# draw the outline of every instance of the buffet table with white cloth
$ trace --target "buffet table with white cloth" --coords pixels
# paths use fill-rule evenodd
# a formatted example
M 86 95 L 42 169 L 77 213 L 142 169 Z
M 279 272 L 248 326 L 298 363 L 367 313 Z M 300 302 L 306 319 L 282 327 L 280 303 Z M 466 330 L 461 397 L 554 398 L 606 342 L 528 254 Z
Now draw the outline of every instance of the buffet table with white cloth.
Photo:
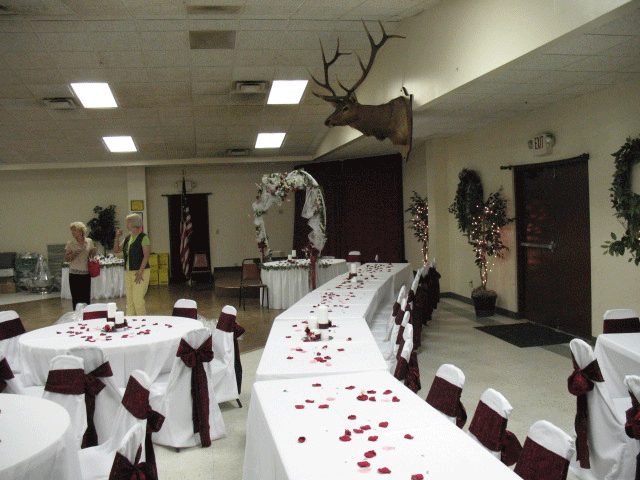
M 288 308 L 310 292 L 310 260 L 304 259 L 298 260 L 283 260 L 264 263 L 261 270 L 261 279 L 268 287 L 269 303 L 271 309 L 284 309 Z M 337 276 L 347 272 L 348 267 L 345 259 L 322 259 L 317 262 L 316 275 L 316 288 Z
M 610 394 L 612 398 L 616 398 L 629 397 L 628 389 L 624 384 L 624 377 L 627 375 L 640 375 L 640 333 L 617 333 L 615 334 L 600 334 L 597 338 L 594 351 L 596 357 Z
M 253 386 L 247 422 L 243 480 L 309 480 L 378 478 L 385 473 L 394 479 L 418 478 L 444 480 L 457 480 L 476 477 L 497 480 L 520 479 L 515 473 L 458 427 L 386 372 L 364 372 L 364 373 L 257 382 Z
M 63 407 L 49 400 L 28 396 L 3 393 L 0 397 L 0 480 L 76 480 L 82 478 L 80 466 L 69 415 Z
M 100 347 L 105 357 L 110 363 L 114 380 L 118 386 L 124 388 L 132 371 L 138 369 L 145 371 L 153 382 L 162 373 L 170 372 L 180 340 L 187 332 L 203 326 L 202 322 L 186 318 L 169 316 L 146 316 L 125 317 L 129 327 L 115 332 L 104 332 L 105 320 L 101 319 L 53 325 L 25 333 L 19 339 L 23 383 L 27 386 L 34 385 L 45 385 L 51 359 L 57 355 L 66 354 L 69 348 L 88 345 Z
M 100 275 L 91 279 L 91 299 L 103 299 L 124 297 L 125 293 L 124 271 L 124 264 L 120 265 L 114 265 L 101 268 Z M 69 284 L 69 267 L 62 268 L 61 285 L 61 298 L 71 299 L 71 294 Z

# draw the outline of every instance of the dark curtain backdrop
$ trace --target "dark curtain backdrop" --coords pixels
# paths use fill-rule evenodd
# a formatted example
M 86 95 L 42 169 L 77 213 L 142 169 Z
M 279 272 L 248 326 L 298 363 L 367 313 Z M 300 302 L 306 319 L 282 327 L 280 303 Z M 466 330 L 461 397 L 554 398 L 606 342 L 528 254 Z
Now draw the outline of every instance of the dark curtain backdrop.
M 206 252 L 207 260 L 210 267 L 211 265 L 210 255 L 209 232 L 208 194 L 186 194 L 192 220 L 193 231 L 190 237 L 190 264 L 192 264 L 194 254 L 200 252 Z M 181 211 L 181 194 L 174 194 L 172 195 L 166 195 L 168 200 L 170 255 L 170 283 L 184 283 L 186 280 L 183 274 L 180 257 L 180 233 Z
M 323 189 L 326 207 L 327 223 L 327 242 L 322 253 L 340 258 L 346 258 L 350 250 L 360 250 L 363 261 L 373 261 L 376 255 L 384 262 L 405 262 L 404 241 L 402 179 L 402 160 L 400 154 L 387 156 L 300 165 L 295 168 L 302 168 L 312 175 Z M 296 208 L 294 228 L 294 247 L 299 253 L 308 242 L 309 228 L 301 213 L 305 198 L 305 191 L 296 192 Z

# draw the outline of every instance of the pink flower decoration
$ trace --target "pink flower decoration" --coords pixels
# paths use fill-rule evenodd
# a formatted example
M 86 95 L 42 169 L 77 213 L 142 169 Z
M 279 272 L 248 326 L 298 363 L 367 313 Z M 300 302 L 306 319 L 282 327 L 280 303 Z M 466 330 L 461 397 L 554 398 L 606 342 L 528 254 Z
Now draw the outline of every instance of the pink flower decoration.
M 383 428 L 389 427 L 388 426 L 389 423 L 385 421 L 386 422 L 381 422 L 380 421 L 379 426 Z
M 340 440 L 344 442 L 350 441 L 351 439 L 351 437 L 346 435 L 339 437 Z
M 372 436 L 368 437 L 368 440 L 373 442 L 376 441 L 377 441 L 378 437 L 379 436 Z
M 392 472 L 386 467 L 383 467 L 378 469 L 378 472 L 382 474 L 388 474 Z
M 412 439 L 414 438 L 413 436 L 409 434 L 405 434 L 404 438 L 408 439 Z
M 376 456 L 376 452 L 374 450 L 370 450 L 370 451 L 365 452 L 364 456 L 368 458 L 372 458 Z
M 369 467 L 370 465 L 370 463 L 366 461 L 362 461 L 357 463 L 359 467 L 364 468 Z
M 307 439 L 303 436 L 302 436 L 298 438 L 298 443 L 304 443 L 306 440 Z

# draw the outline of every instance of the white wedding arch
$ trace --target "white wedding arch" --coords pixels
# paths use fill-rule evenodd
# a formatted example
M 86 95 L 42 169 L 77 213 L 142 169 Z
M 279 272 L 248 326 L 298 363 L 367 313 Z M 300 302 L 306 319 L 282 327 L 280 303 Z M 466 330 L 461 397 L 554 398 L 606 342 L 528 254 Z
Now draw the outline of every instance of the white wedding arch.
M 253 205 L 256 240 L 261 252 L 263 260 L 271 255 L 271 251 L 265 227 L 264 215 L 273 204 L 280 205 L 292 193 L 299 190 L 306 190 L 305 203 L 302 212 L 302 216 L 307 219 L 311 230 L 309 234 L 309 245 L 311 249 L 311 256 L 314 260 L 323 249 L 326 241 L 326 223 L 324 197 L 321 189 L 316 180 L 308 173 L 303 170 L 294 170 L 287 173 L 274 173 L 262 176 L 262 182 L 258 187 L 258 193 L 257 198 Z

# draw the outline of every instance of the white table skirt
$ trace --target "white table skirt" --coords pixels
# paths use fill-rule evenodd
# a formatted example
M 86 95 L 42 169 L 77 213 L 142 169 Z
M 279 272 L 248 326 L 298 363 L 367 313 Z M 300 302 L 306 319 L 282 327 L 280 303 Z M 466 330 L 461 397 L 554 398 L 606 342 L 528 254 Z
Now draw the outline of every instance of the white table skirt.
M 186 318 L 167 316 L 149 316 L 126 317 L 130 328 L 109 334 L 101 331 L 105 324 L 105 320 L 92 320 L 74 323 L 67 323 L 46 327 L 23 334 L 19 340 L 23 382 L 27 385 L 45 385 L 51 359 L 57 355 L 66 354 L 69 348 L 81 346 L 98 346 L 103 352 L 105 357 L 110 363 L 116 384 L 120 387 L 125 387 L 131 372 L 137 369 L 145 371 L 153 382 L 161 373 L 168 373 L 171 369 L 180 340 L 187 332 L 203 326 L 202 322 Z
M 80 467 L 69 415 L 63 407 L 53 402 L 41 398 L 0 393 L 0 480 L 77 480 L 81 478 Z
M 261 279 L 268 286 L 269 304 L 271 309 L 284 309 L 288 308 L 310 292 L 309 283 L 310 268 L 299 267 L 299 268 L 261 270 Z M 317 268 L 316 288 L 318 288 L 330 280 L 339 275 L 347 272 L 348 267 L 345 260 L 337 259 L 320 260 L 325 266 Z M 266 267 L 286 264 L 286 261 L 266 262 Z M 308 263 L 308 261 L 300 260 L 298 264 Z
M 102 267 L 99 277 L 91 278 L 91 299 L 103 299 L 123 297 L 125 293 L 124 270 L 123 266 Z M 69 268 L 62 268 L 61 287 L 61 298 L 71 299 L 71 294 L 69 284 Z
M 624 384 L 624 377 L 627 375 L 640 375 L 640 333 L 621 333 L 617 334 L 602 334 L 597 337 L 596 343 L 594 351 L 596 357 L 610 394 L 612 398 L 618 398 L 629 397 L 628 389 Z
M 388 478 L 409 480 L 412 475 L 422 474 L 425 479 L 450 480 L 477 478 L 496 480 L 520 479 L 517 475 L 460 429 L 386 372 L 362 373 L 254 383 L 248 415 L 243 480 L 308 480 L 381 478 L 377 469 L 388 468 L 391 472 Z M 340 441 L 347 429 L 351 433 L 349 441 Z M 363 393 L 376 401 L 357 399 Z M 368 461 L 371 466 L 359 467 L 357 462 Z M 375 452 L 371 458 L 366 457 L 365 452 Z

